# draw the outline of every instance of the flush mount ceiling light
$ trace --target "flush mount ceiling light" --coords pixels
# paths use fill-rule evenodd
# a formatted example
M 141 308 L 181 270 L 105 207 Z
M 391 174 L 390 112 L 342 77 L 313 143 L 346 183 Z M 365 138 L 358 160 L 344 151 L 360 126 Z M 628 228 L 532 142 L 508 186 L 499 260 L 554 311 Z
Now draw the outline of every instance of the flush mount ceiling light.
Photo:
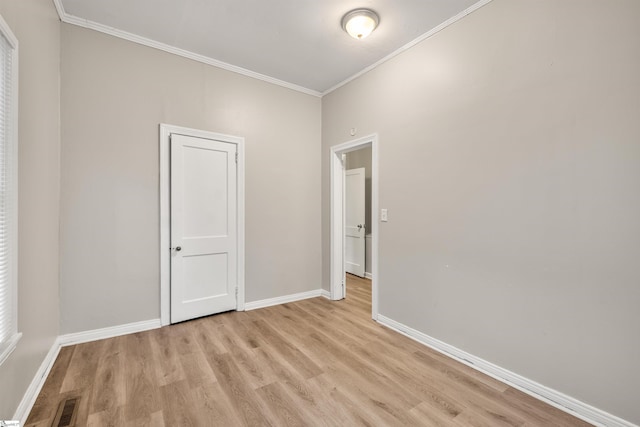
M 349 12 L 342 18 L 342 27 L 348 34 L 357 39 L 362 39 L 368 36 L 378 26 L 379 18 L 375 12 L 369 9 L 357 9 Z

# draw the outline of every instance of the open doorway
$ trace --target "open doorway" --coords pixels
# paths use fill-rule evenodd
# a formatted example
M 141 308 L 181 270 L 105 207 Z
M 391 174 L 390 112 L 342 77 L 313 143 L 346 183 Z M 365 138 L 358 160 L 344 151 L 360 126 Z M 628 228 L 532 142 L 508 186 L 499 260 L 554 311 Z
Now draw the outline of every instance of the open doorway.
M 371 262 L 371 182 L 372 148 L 369 146 L 344 154 L 345 174 L 345 268 L 346 272 L 361 278 L 372 279 Z
M 378 224 L 378 170 L 377 135 L 372 135 L 332 147 L 331 152 L 331 299 L 336 300 L 344 299 L 346 292 L 346 270 L 347 254 L 347 250 L 354 249 L 347 246 L 346 228 L 347 224 L 347 205 L 346 198 L 348 181 L 347 170 L 360 169 L 349 167 L 364 164 L 370 164 L 369 171 L 364 173 L 365 184 L 368 176 L 370 194 L 368 214 L 361 223 L 350 224 L 351 232 L 355 235 L 357 226 L 361 224 L 360 230 L 366 248 L 368 234 L 370 247 L 366 258 L 366 249 L 363 250 L 365 255 L 363 273 L 357 276 L 371 277 L 371 317 L 377 321 L 378 305 L 378 276 L 377 272 Z

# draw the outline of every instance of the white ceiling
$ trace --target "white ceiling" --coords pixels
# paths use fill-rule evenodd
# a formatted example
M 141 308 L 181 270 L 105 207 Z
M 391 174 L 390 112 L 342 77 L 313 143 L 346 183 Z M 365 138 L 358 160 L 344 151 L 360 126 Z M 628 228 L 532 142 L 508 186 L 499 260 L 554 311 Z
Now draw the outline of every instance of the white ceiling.
M 89 27 L 178 53 L 268 80 L 279 80 L 281 84 L 309 93 L 322 94 L 402 48 L 402 47 L 477 8 L 488 0 L 205 0 L 54 0 L 63 21 Z M 361 40 L 352 39 L 341 29 L 341 17 L 353 8 L 371 8 L 380 15 L 380 26 L 368 38 Z

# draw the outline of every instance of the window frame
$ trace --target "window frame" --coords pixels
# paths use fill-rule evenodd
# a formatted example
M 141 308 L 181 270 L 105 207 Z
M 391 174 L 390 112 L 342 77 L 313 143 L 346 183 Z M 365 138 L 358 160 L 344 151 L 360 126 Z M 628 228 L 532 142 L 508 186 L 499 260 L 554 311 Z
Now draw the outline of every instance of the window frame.
M 9 120 L 6 124 L 12 129 L 9 133 L 10 137 L 6 142 L 10 148 L 12 165 L 11 170 L 11 179 L 9 191 L 11 215 L 13 221 L 9 225 L 7 232 L 10 248 L 11 257 L 9 266 L 10 272 L 8 284 L 10 288 L 11 301 L 9 305 L 12 326 L 9 336 L 5 341 L 0 343 L 0 366 L 6 360 L 16 347 L 22 335 L 18 330 L 18 122 L 18 114 L 19 110 L 18 101 L 19 74 L 18 70 L 19 64 L 18 41 L 3 17 L 0 14 L 0 33 L 7 41 L 11 49 L 11 85 L 12 97 L 10 105 Z

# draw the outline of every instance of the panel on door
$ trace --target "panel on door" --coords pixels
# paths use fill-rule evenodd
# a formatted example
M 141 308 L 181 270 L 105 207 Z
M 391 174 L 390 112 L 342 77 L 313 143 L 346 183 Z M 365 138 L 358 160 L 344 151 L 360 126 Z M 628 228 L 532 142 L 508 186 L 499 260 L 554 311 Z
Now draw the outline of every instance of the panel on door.
M 365 169 L 363 168 L 345 170 L 345 271 L 364 278 L 365 270 Z
M 171 323 L 178 322 L 225 311 L 236 309 L 237 267 L 237 203 L 236 144 L 180 135 L 171 134 Z

